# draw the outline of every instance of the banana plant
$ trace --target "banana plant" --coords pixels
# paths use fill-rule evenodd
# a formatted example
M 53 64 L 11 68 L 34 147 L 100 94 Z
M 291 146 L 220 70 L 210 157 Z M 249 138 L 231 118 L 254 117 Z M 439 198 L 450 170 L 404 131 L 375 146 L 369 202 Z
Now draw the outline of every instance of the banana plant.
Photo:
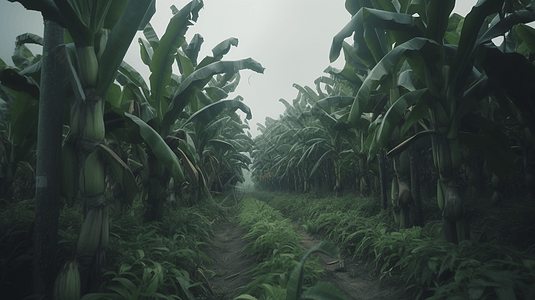
M 248 152 L 248 145 L 252 140 L 242 131 L 249 126 L 242 123 L 239 116 L 233 110 L 239 109 L 246 113 L 247 120 L 252 117 L 251 110 L 239 99 L 217 101 L 204 107 L 193 114 L 182 124 L 179 130 L 185 130 L 188 139 L 192 140 L 191 150 L 195 154 L 192 163 L 199 171 L 199 180 L 194 178 L 194 182 L 203 183 L 196 186 L 204 195 L 209 196 L 211 191 L 221 192 L 225 187 L 234 186 L 238 181 L 244 182 L 242 169 L 248 169 L 251 160 L 241 152 Z
M 126 129 L 122 129 L 121 138 L 125 138 L 129 130 L 141 138 L 149 148 L 148 184 L 145 193 L 147 195 L 145 221 L 161 220 L 166 196 L 170 180 L 164 172 L 165 168 L 171 173 L 175 187 L 186 181 L 175 147 L 171 148 L 167 141 L 175 141 L 184 131 L 177 128 L 190 117 L 202 121 L 195 123 L 207 124 L 226 108 L 241 109 L 249 116 L 251 110 L 239 100 L 218 101 L 227 97 L 228 93 L 234 90 L 237 83 L 234 76 L 239 70 L 248 69 L 262 74 L 264 69 L 258 62 L 250 58 L 236 61 L 222 61 L 223 56 L 227 54 L 232 46 L 237 46 L 238 40 L 234 38 L 227 39 L 212 49 L 213 56 L 208 56 L 197 63 L 197 57 L 203 41 L 201 35 L 195 35 L 190 42 L 186 43 L 184 35 L 192 22 L 197 20 L 199 11 L 203 5 L 202 1 L 192 1 L 181 9 L 172 8 L 174 15 L 170 21 L 164 35 L 160 39 L 150 24 L 144 28 L 144 39 L 140 37 L 141 59 L 150 69 L 151 73 L 148 85 L 134 69 L 124 62 L 119 70 L 118 78 L 123 86 L 120 101 L 114 104 L 113 110 L 124 117 Z M 190 154 L 197 152 L 193 143 L 184 141 L 178 144 L 186 145 L 178 153 L 188 170 L 188 176 L 201 176 L 197 178 L 188 178 L 193 182 L 198 182 L 204 195 L 209 197 L 205 176 L 197 171 L 199 160 Z M 226 79 L 228 92 L 222 87 L 208 85 L 215 76 L 222 74 Z M 172 66 L 176 60 L 180 75 L 172 74 Z M 126 105 L 128 113 L 123 112 Z
M 66 58 L 73 96 L 71 102 L 70 125 L 70 134 L 63 147 L 62 159 L 63 171 L 62 194 L 70 204 L 80 194 L 84 204 L 85 215 L 76 251 L 85 263 L 92 262 L 97 274 L 104 260 L 104 250 L 107 246 L 109 234 L 109 220 L 104 194 L 106 188 L 105 179 L 105 166 L 106 162 L 113 166 L 115 176 L 125 178 L 123 183 L 128 182 L 129 186 L 124 188 L 135 192 L 136 186 L 128 166 L 110 150 L 105 141 L 105 128 L 103 115 L 108 89 L 115 79 L 117 70 L 137 30 L 143 28 L 155 11 L 153 0 L 134 0 L 121 2 L 111 1 L 100 1 L 96 2 L 56 0 L 36 3 L 22 0 L 22 4 L 29 9 L 41 11 L 48 19 L 65 27 L 72 42 L 64 47 L 67 52 Z M 80 288 L 79 276 L 77 269 L 72 272 L 66 272 L 72 268 L 65 268 L 56 283 L 55 292 L 57 296 L 70 295 L 75 298 L 79 298 Z M 69 276 L 69 280 L 63 280 L 64 276 Z
M 468 116 L 473 104 L 487 97 L 491 91 L 487 79 L 474 66 L 475 59 L 480 54 L 479 50 L 486 48 L 491 39 L 509 31 L 513 25 L 533 20 L 531 5 L 501 18 L 503 1 L 490 1 L 479 1 L 465 19 L 459 37 L 448 33 L 448 26 L 455 26 L 455 20 L 449 17 L 456 1 L 436 1 L 412 3 L 403 2 L 392 10 L 382 5 L 375 6 L 384 9 L 358 8 L 358 12 L 349 24 L 334 38 L 331 50 L 331 60 L 336 59 L 341 47 L 341 39 L 356 31 L 356 42 L 364 38 L 358 33 L 364 24 L 386 31 L 395 39 L 396 46 L 381 59 L 368 75 L 356 95 L 349 118 L 350 123 L 375 104 L 371 99 L 372 93 L 382 84 L 397 74 L 405 61 L 416 76 L 410 82 L 415 88 L 419 82 L 424 84 L 423 89 L 417 89 L 407 95 L 419 93 L 422 101 L 404 99 L 400 97 L 387 112 L 376 137 L 382 147 L 387 147 L 386 142 L 395 131 L 405 109 L 412 107 L 412 114 L 400 130 L 408 130 L 409 122 L 415 123 L 426 117 L 430 123 L 427 131 L 418 133 L 401 143 L 389 152 L 390 156 L 398 155 L 417 139 L 430 134 L 432 139 L 433 158 L 440 177 L 437 187 L 437 196 L 440 206 L 443 210 L 443 222 L 442 231 L 447 241 L 456 242 L 469 238 L 468 225 L 465 215 L 459 180 L 461 161 L 460 142 L 463 138 L 463 133 L 459 130 L 463 117 Z M 510 168 L 500 165 L 493 170 L 502 174 L 510 172 Z M 506 154 L 502 160 L 509 161 L 511 157 L 505 142 L 501 148 Z M 485 23 L 486 17 L 496 15 L 492 22 Z M 397 82 L 393 87 L 406 87 L 407 83 L 401 84 Z
M 0 190 L 6 199 L 10 198 L 13 190 L 11 186 L 15 179 L 26 174 L 29 178 L 33 178 L 34 168 L 27 162 L 35 152 L 37 136 L 37 127 L 40 74 L 41 55 L 34 55 L 25 44 L 33 44 L 42 45 L 42 38 L 36 34 L 26 33 L 16 37 L 15 49 L 12 58 L 15 66 L 9 66 L 0 58 L 0 97 L 2 104 L 0 111 Z

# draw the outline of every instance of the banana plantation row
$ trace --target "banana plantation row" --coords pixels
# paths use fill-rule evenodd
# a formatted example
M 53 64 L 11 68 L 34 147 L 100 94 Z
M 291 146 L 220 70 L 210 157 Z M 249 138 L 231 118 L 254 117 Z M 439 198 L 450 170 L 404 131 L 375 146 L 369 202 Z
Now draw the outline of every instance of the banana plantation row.
M 317 190 L 334 191 L 339 195 L 344 191 L 359 191 L 362 195 L 380 194 L 384 210 L 391 198 L 395 218 L 401 228 L 423 224 L 421 196 L 431 197 L 435 195 L 442 213 L 442 233 L 447 241 L 456 243 L 470 238 L 468 217 L 465 210 L 465 199 L 483 196 L 496 203 L 504 196 L 533 196 L 534 177 L 535 88 L 535 68 L 533 64 L 535 49 L 535 29 L 524 24 L 535 20 L 533 1 L 479 1 L 466 17 L 451 13 L 456 1 L 346 1 L 346 8 L 353 18 L 333 39 L 329 59 L 334 62 L 343 50 L 346 66 L 341 70 L 330 67 L 325 70 L 331 77 L 320 77 L 314 83 L 316 87 L 294 85 L 299 95 L 292 101 L 280 100 L 287 108 L 278 120 L 267 118 L 265 125 L 259 124 L 262 134 L 256 138 L 253 153 L 253 178 L 261 189 L 306 192 Z M 503 38 L 500 47 L 493 43 L 497 37 Z M 353 35 L 353 46 L 344 41 Z
M 79 299 L 81 293 L 97 290 L 110 233 L 110 206 L 116 211 L 126 211 L 134 201 L 143 201 L 145 222 L 162 221 L 166 210 L 165 200 L 172 199 L 172 207 L 187 207 L 198 203 L 203 198 L 211 199 L 211 193 L 223 193 L 244 181 L 242 172 L 251 162 L 247 155 L 253 142 L 247 126 L 236 111 L 241 110 L 249 120 L 252 112 L 240 96 L 226 101 L 228 94 L 234 92 L 240 80 L 239 70 L 248 69 L 260 73 L 265 69 L 252 58 L 235 61 L 221 60 L 239 41 L 233 37 L 212 48 L 212 54 L 199 61 L 198 55 L 204 39 L 198 34 L 186 43 L 185 33 L 196 20 L 204 3 L 200 0 L 190 1 L 180 10 L 172 6 L 173 15 L 165 32 L 160 38 L 149 22 L 155 11 L 155 2 L 150 0 L 127 1 L 97 1 L 90 7 L 83 1 L 19 2 L 29 9 L 39 10 L 45 18 L 45 38 L 29 33 L 17 37 L 12 67 L 1 61 L 2 141 L 2 190 L 5 199 L 9 199 L 13 184 L 27 173 L 36 178 L 34 250 L 34 293 L 53 295 L 59 299 Z M 68 206 L 76 205 L 81 199 L 84 215 L 79 238 L 71 257 L 56 263 L 60 193 Z M 151 71 L 148 84 L 123 58 L 138 30 L 142 30 L 145 38 L 139 38 L 141 60 Z M 43 55 L 34 55 L 26 44 L 43 45 Z M 176 62 L 180 74 L 172 74 L 172 65 Z M 56 264 L 63 264 L 56 281 Z M 36 170 L 31 166 L 36 160 Z
M 34 253 L 34 292 L 48 295 L 54 287 L 60 191 L 68 206 L 82 200 L 84 217 L 73 260 L 64 261 L 54 289 L 58 298 L 77 299 L 81 293 L 97 289 L 88 274 L 98 277 L 110 233 L 108 209 L 125 210 L 135 201 L 143 201 L 145 221 L 162 221 L 169 199 L 177 199 L 173 204 L 187 207 L 228 189 L 243 179 L 242 171 L 252 162 L 245 152 L 251 152 L 254 179 L 260 188 L 306 192 L 320 188 L 340 193 L 351 188 L 366 194 L 381 192 L 383 207 L 387 207 L 387 191 L 390 181 L 395 214 L 402 228 L 423 223 L 419 192 L 435 193 L 443 216 L 442 231 L 447 241 L 456 242 L 470 238 L 464 204 L 465 198 L 478 194 L 490 196 L 486 188 L 492 181 L 493 200 L 513 187 L 516 194 L 533 188 L 533 157 L 535 121 L 534 86 L 535 30 L 523 24 L 535 21 L 533 1 L 481 0 L 465 18 L 451 13 L 456 1 L 414 1 L 346 0 L 345 5 L 353 19 L 334 37 L 329 58 L 334 62 L 343 50 L 346 64 L 343 70 L 327 68 L 328 77 L 319 77 L 315 89 L 295 85 L 300 95 L 290 103 L 282 100 L 287 109 L 279 120 L 267 119 L 261 135 L 252 140 L 236 110 L 242 110 L 250 120 L 252 111 L 239 98 L 224 100 L 238 87 L 240 70 L 248 69 L 262 74 L 264 68 L 252 58 L 235 61 L 221 60 L 238 41 L 232 37 L 213 48 L 211 56 L 197 60 L 203 39 L 199 34 L 186 42 L 185 33 L 197 19 L 204 2 L 193 0 L 180 9 L 172 7 L 174 15 L 161 39 L 148 22 L 156 10 L 152 0 L 100 1 L 89 7 L 85 1 L 55 1 L 39 2 L 19 0 L 26 8 L 40 11 L 46 20 L 44 39 L 30 33 L 17 37 L 12 68 L 1 60 L 0 97 L 4 100 L 1 117 L 2 193 L 7 196 L 14 181 L 27 174 L 36 178 Z M 151 71 L 149 83 L 123 59 L 137 31 L 143 30 L 144 38 L 139 38 L 141 60 Z M 43 44 L 43 55 L 33 55 L 25 44 Z M 491 43 L 497 36 L 504 38 L 500 47 Z M 180 74 L 173 74 L 172 67 L 176 61 Z M 353 35 L 353 46 L 343 41 Z

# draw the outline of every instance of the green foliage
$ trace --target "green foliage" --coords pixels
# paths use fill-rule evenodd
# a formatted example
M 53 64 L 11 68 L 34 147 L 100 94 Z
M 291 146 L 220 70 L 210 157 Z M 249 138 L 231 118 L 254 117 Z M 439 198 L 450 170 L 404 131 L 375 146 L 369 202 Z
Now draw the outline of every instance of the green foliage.
M 23 284 L 27 282 L 28 272 L 32 264 L 32 254 L 28 251 L 32 246 L 32 238 L 34 214 L 33 210 L 34 204 L 27 201 L 15 204 L 8 203 L 7 201 L 1 201 L 0 207 L 0 288 L 5 295 L 10 295 L 16 298 L 23 298 L 28 295 L 27 285 Z
M 308 260 L 308 256 L 313 252 L 320 251 L 337 254 L 331 244 L 322 244 L 305 254 L 304 248 L 299 244 L 300 238 L 295 232 L 291 223 L 282 217 L 281 213 L 273 209 L 270 205 L 252 198 L 248 198 L 243 201 L 239 216 L 240 226 L 248 230 L 248 234 L 244 237 L 253 240 L 243 249 L 256 256 L 257 262 L 251 271 L 253 275 L 253 281 L 246 286 L 243 293 L 238 299 L 272 299 L 285 299 L 288 290 L 296 290 L 304 285 L 311 285 L 316 282 L 323 270 L 318 263 L 318 257 Z M 328 292 L 328 288 L 323 289 L 319 288 Z
M 328 255 L 333 258 L 337 258 L 340 256 L 338 247 L 333 243 L 322 241 L 307 252 L 293 271 L 287 284 L 287 289 L 286 300 L 311 299 L 322 298 L 335 300 L 336 299 L 347 299 L 344 295 L 330 284 L 321 282 L 304 291 L 303 282 L 304 270 L 304 266 L 309 256 L 315 252 L 321 252 Z
M 210 220 L 214 215 L 214 209 L 207 206 L 186 208 L 168 213 L 162 222 L 153 222 L 144 224 L 139 216 L 143 211 L 142 203 L 136 202 L 128 214 L 112 213 L 109 247 L 107 261 L 112 263 L 104 269 L 103 283 L 98 292 L 85 295 L 83 299 L 195 299 L 193 295 L 208 295 L 209 289 L 203 265 L 211 260 L 203 250 L 210 241 L 212 233 Z M 76 242 L 77 234 L 79 230 L 70 225 L 59 231 L 62 238 L 60 242 L 66 247 L 72 247 Z M 81 218 L 72 214 L 62 217 L 62 225 L 80 224 L 70 219 Z
M 300 219 L 306 229 L 313 232 L 321 231 L 331 240 L 341 245 L 344 249 L 358 258 L 371 260 L 369 265 L 382 278 L 390 277 L 406 280 L 407 289 L 413 291 L 415 298 L 442 299 L 531 299 L 535 291 L 533 284 L 535 279 L 534 258 L 532 254 L 520 252 L 509 246 L 498 245 L 493 243 L 478 243 L 467 240 L 457 245 L 445 242 L 440 236 L 441 225 L 439 221 L 428 222 L 425 226 L 398 230 L 385 210 L 373 215 L 367 215 L 368 199 L 352 198 L 352 202 L 337 197 L 314 199 L 299 197 L 293 201 L 282 195 L 277 195 L 269 203 L 288 212 L 296 219 Z

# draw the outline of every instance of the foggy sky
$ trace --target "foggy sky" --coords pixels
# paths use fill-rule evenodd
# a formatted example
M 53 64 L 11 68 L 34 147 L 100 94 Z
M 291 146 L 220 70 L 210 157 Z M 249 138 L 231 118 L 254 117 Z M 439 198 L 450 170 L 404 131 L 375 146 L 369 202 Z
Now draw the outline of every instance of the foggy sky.
M 211 49 L 220 42 L 234 36 L 239 40 L 238 47 L 233 47 L 223 60 L 236 60 L 251 57 L 261 63 L 266 69 L 263 75 L 247 70 L 241 72 L 241 81 L 235 93 L 229 95 L 230 99 L 238 95 L 244 96 L 244 102 L 252 109 L 253 119 L 249 121 L 252 136 L 257 136 L 257 123 L 263 124 L 266 116 L 276 119 L 284 110 L 284 105 L 278 101 L 281 97 L 291 102 L 297 95 L 297 90 L 292 87 L 293 83 L 312 86 L 315 79 L 324 75 L 323 71 L 329 64 L 329 51 L 332 39 L 345 25 L 350 19 L 350 15 L 345 9 L 343 0 L 204 0 L 204 8 L 200 11 L 197 23 L 190 27 L 186 35 L 188 42 L 196 32 L 203 36 L 204 42 L 199 55 L 199 61 L 204 57 L 211 54 Z M 40 13 L 25 10 L 21 4 L 0 0 L 0 57 L 9 65 L 13 65 L 11 58 L 15 44 L 15 39 L 19 34 L 30 32 L 43 36 L 43 23 Z M 151 22 L 157 34 L 161 38 L 172 15 L 169 7 L 174 4 L 180 9 L 189 1 L 170 1 L 158 0 L 156 13 Z M 139 32 L 124 60 L 140 72 L 148 84 L 149 70 L 141 61 L 137 39 L 143 35 Z M 464 16 L 477 1 L 473 0 L 458 1 L 454 12 Z M 343 67 L 344 59 L 342 54 L 333 66 L 339 68 Z M 34 45 L 30 48 L 35 54 L 41 51 L 40 47 Z

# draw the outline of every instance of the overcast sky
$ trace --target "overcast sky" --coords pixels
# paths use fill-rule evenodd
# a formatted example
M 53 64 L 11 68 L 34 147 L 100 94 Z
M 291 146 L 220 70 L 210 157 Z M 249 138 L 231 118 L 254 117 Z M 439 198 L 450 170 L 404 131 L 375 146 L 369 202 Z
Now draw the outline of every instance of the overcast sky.
M 249 122 L 252 136 L 258 135 L 257 123 L 263 124 L 266 116 L 277 118 L 284 110 L 284 105 L 277 100 L 283 98 L 289 101 L 297 97 L 297 90 L 291 86 L 294 84 L 314 86 L 313 81 L 323 75 L 323 71 L 329 64 L 328 56 L 332 39 L 345 25 L 350 19 L 350 15 L 345 9 L 343 0 L 204 0 L 204 8 L 200 11 L 197 23 L 190 27 L 187 33 L 187 41 L 197 32 L 204 37 L 204 43 L 199 56 L 199 62 L 205 55 L 211 55 L 211 49 L 220 42 L 231 37 L 239 38 L 238 47 L 233 47 L 223 60 L 235 60 L 251 57 L 261 63 L 266 69 L 263 75 L 247 70 L 241 72 L 241 81 L 236 91 L 230 98 L 240 95 L 244 97 L 244 102 L 252 109 L 253 119 Z M 21 4 L 0 0 L 0 57 L 9 65 L 13 65 L 11 60 L 16 36 L 28 32 L 43 35 L 42 17 L 39 13 L 25 10 Z M 160 39 L 172 15 L 169 7 L 174 4 L 179 9 L 189 1 L 178 1 L 158 0 L 156 13 L 151 21 Z M 136 37 L 124 61 L 134 66 L 145 78 L 148 84 L 149 69 L 141 61 Z M 477 0 L 459 0 L 454 11 L 465 16 Z M 343 67 L 343 54 L 333 65 L 338 68 Z M 41 51 L 39 47 L 31 47 L 34 53 Z

